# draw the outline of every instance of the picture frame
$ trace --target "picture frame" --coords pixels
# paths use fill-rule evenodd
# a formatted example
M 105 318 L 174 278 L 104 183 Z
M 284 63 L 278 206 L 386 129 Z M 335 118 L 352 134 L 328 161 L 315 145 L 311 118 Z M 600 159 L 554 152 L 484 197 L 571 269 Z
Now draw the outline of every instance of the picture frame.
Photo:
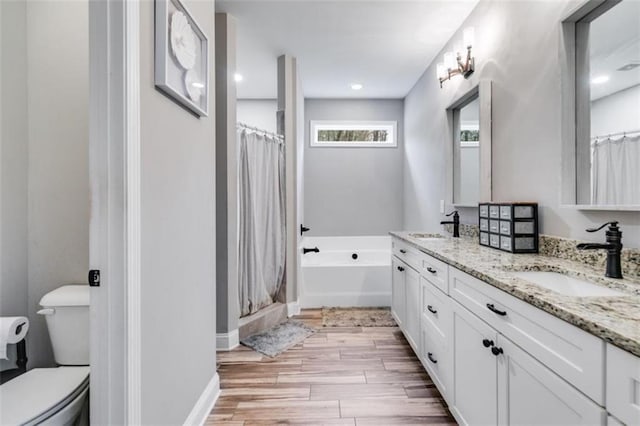
M 209 108 L 209 88 L 210 80 L 208 39 L 184 5 L 178 0 L 155 0 L 155 61 L 154 76 L 156 88 L 171 98 L 180 105 L 199 117 L 208 116 Z

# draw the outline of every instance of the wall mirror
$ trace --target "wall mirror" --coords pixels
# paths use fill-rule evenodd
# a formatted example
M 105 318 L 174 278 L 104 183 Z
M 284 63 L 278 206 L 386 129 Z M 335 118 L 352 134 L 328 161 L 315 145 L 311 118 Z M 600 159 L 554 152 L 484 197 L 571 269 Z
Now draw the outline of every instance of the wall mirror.
M 451 150 L 450 161 L 450 203 L 456 207 L 476 207 L 480 201 L 491 201 L 491 81 L 484 81 L 457 99 L 447 110 L 449 121 L 449 132 L 451 136 L 450 146 Z
M 567 70 L 563 94 L 566 111 L 563 118 L 563 125 L 573 127 L 565 131 L 565 144 L 563 166 L 566 170 L 563 185 L 563 203 L 579 205 L 583 208 L 615 210 L 640 210 L 640 113 L 640 2 L 631 0 L 587 1 L 564 22 L 565 48 L 567 52 Z

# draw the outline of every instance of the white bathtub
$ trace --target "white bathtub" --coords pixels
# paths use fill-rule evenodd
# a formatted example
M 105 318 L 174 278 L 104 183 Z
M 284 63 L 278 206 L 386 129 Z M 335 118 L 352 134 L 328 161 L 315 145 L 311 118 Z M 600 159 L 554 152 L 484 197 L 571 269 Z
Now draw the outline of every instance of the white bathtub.
M 310 248 L 319 247 L 320 253 L 311 252 L 301 256 L 302 279 L 300 287 L 300 304 L 303 308 L 363 306 L 391 306 L 391 239 L 387 236 L 364 236 L 362 237 L 304 237 L 302 247 Z

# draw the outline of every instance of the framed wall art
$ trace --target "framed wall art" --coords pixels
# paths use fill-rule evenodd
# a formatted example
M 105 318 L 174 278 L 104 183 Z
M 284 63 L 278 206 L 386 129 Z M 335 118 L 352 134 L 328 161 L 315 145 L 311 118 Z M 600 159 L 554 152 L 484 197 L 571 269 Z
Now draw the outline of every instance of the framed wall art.
M 208 91 L 209 87 L 209 73 L 208 40 L 188 11 L 179 0 L 155 0 L 155 84 L 158 89 L 198 116 L 207 116 L 209 107 Z

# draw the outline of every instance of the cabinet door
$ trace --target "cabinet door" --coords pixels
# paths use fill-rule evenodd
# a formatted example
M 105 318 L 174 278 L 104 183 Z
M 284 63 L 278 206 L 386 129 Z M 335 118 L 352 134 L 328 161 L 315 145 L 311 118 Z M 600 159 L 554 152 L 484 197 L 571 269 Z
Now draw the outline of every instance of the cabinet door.
M 405 264 L 394 257 L 392 260 L 392 313 L 399 327 L 404 331 L 405 303 L 405 272 L 407 268 Z
M 418 272 L 411 268 L 406 268 L 405 273 L 405 316 L 404 320 L 406 325 L 405 328 L 405 334 L 415 353 L 420 354 L 420 331 L 421 311 L 420 307 L 421 303 L 420 290 L 420 276 Z
M 484 346 L 497 341 L 497 332 L 456 302 L 453 302 L 453 333 L 454 357 L 453 380 L 451 408 L 454 415 L 460 424 L 467 425 L 497 425 L 497 358 L 491 351 L 491 346 Z
M 496 347 L 502 351 L 498 356 L 498 402 L 499 424 L 504 425 L 604 425 L 606 421 L 606 412 L 599 406 L 527 353 L 499 334 Z

